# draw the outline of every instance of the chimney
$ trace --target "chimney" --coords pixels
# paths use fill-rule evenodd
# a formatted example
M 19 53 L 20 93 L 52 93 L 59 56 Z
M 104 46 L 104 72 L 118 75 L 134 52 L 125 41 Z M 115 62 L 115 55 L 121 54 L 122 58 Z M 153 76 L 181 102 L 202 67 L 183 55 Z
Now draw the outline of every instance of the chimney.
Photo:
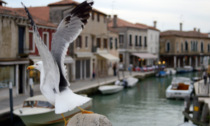
M 198 33 L 200 33 L 200 28 L 198 28 Z
M 157 21 L 152 22 L 154 23 L 154 28 L 156 28 Z
M 113 22 L 113 27 L 117 27 L 117 15 L 114 15 Z
M 0 1 L 0 6 L 3 6 L 4 3 L 6 6 L 7 3 L 1 0 Z
M 109 23 L 111 20 L 111 15 L 109 15 L 107 17 Z
M 180 31 L 182 31 L 182 23 L 180 21 Z
M 196 31 L 196 28 L 194 28 L 194 31 Z

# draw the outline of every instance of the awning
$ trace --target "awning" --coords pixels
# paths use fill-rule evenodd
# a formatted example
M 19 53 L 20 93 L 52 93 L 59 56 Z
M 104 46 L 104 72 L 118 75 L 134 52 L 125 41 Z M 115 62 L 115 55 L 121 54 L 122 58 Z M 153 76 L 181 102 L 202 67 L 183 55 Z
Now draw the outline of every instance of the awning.
M 108 60 L 113 61 L 119 61 L 119 58 L 111 54 L 107 53 L 98 53 L 98 55 Z
M 79 58 L 83 58 L 86 57 L 84 58 L 88 57 L 92 57 L 94 55 L 90 52 L 75 52 L 76 56 Z
M 142 59 L 157 59 L 157 56 L 149 53 L 132 53 L 132 55 L 136 56 Z
M 67 56 L 66 55 L 64 62 L 64 63 L 69 64 L 74 63 L 74 59 L 71 58 L 73 57 Z M 34 63 L 40 61 L 41 61 L 41 57 L 39 56 L 29 56 L 29 57 Z

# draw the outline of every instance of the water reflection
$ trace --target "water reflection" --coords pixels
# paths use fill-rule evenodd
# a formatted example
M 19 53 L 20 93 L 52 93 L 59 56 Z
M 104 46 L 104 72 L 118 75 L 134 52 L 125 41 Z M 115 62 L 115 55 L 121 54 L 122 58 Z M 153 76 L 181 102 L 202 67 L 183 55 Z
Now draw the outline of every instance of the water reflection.
M 175 126 L 183 122 L 183 118 L 182 112 L 184 108 L 184 104 L 183 100 L 169 100 L 165 98 L 165 91 L 168 86 L 171 82 L 173 76 L 167 76 L 169 77 L 161 78 L 151 77 L 143 80 L 138 83 L 134 88 L 129 89 L 125 89 L 117 94 L 111 95 L 102 95 L 100 94 L 93 96 L 93 111 L 100 114 L 106 115 L 110 120 L 114 126 L 143 126 Z M 192 77 L 202 75 L 198 72 L 193 73 L 175 75 L 177 76 L 183 76 L 192 78 Z

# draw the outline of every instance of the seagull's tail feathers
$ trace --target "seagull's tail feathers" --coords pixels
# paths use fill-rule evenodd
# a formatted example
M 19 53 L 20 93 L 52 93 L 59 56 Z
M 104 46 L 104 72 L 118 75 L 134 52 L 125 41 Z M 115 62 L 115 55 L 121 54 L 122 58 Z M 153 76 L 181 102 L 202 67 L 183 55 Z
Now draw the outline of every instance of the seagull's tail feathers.
M 55 106 L 55 113 L 58 114 L 64 113 L 68 111 L 70 111 L 76 108 L 77 107 L 82 105 L 86 103 L 92 99 L 89 98 L 84 96 L 78 95 L 74 93 L 68 88 L 67 89 L 57 94 L 56 93 Z

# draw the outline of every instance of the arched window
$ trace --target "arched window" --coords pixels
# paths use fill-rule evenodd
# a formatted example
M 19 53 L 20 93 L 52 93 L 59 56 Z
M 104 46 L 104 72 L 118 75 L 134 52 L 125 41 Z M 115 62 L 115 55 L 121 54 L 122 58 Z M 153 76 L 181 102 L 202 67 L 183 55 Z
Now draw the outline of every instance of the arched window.
M 170 51 L 170 42 L 166 42 L 166 49 L 165 47 L 167 53 L 168 52 Z

